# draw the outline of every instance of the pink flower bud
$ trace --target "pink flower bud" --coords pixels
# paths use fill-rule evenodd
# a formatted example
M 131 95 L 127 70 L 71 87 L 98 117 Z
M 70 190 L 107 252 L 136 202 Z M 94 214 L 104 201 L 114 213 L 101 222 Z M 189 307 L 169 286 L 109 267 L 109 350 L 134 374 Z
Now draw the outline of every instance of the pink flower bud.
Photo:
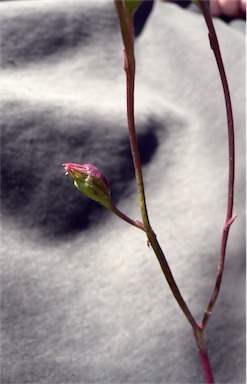
M 110 187 L 108 182 L 105 176 L 100 172 L 98 168 L 90 164 L 86 164 L 64 163 L 63 165 L 65 169 L 67 174 L 74 180 L 74 184 L 79 190 L 92 199 L 98 202 L 107 208 L 112 208 L 112 203 Z

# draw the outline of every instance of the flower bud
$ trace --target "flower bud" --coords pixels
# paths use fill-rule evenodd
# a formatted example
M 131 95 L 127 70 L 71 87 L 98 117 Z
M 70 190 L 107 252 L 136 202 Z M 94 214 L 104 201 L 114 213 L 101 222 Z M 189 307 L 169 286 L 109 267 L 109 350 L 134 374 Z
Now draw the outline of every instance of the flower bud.
M 90 198 L 96 201 L 101 204 L 107 208 L 112 208 L 112 203 L 110 187 L 108 182 L 106 178 L 94 165 L 88 164 L 83 164 L 83 165 L 72 163 L 64 163 L 63 165 L 65 169 L 67 174 L 74 180 L 74 185 L 82 192 Z
M 201 9 L 200 1 L 198 0 L 192 0 L 192 4 L 193 2 L 197 7 Z M 204 0 L 208 5 L 209 7 L 210 5 L 210 1 L 208 0 Z
M 192 0 L 192 4 L 193 2 L 198 8 L 202 8 L 200 6 L 199 0 Z
M 134 13 L 140 5 L 142 1 L 143 0 L 125 0 L 124 3 L 125 11 L 127 16 L 129 17 L 133 16 Z

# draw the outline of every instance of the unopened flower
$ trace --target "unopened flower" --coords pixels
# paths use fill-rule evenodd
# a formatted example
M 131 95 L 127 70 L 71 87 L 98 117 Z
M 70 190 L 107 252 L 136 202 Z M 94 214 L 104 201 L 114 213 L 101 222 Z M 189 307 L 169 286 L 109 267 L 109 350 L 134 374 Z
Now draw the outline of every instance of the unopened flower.
M 201 9 L 201 5 L 199 0 L 192 0 L 192 4 L 193 2 L 197 7 Z M 208 6 L 209 8 L 210 6 L 210 0 L 204 0 Z
M 74 180 L 74 185 L 82 192 L 90 198 L 96 201 L 106 207 L 112 209 L 112 205 L 111 192 L 109 184 L 105 176 L 100 172 L 98 168 L 91 164 L 86 164 L 64 163 L 63 165 L 65 169 L 67 174 Z
M 126 13 L 128 17 L 134 16 L 133 15 L 136 10 L 137 10 L 140 5 L 142 1 L 143 0 L 126 0 L 124 1 L 125 11 Z

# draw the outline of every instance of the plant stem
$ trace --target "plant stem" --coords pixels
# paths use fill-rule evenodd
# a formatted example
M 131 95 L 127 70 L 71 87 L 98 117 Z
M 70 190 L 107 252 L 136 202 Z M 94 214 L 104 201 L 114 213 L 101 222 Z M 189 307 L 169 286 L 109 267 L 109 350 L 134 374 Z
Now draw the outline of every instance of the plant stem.
M 207 308 L 205 311 L 202 323 L 204 329 L 210 317 L 210 316 L 219 293 L 223 274 L 227 243 L 230 227 L 237 215 L 233 215 L 234 191 L 235 158 L 234 128 L 232 108 L 230 94 L 226 75 L 223 62 L 217 37 L 213 23 L 209 4 L 203 0 L 199 0 L 202 11 L 208 28 L 209 34 L 210 45 L 214 53 L 221 78 L 225 101 L 227 117 L 228 131 L 229 164 L 228 185 L 228 190 L 227 209 L 226 218 L 222 234 L 220 255 L 219 256 L 216 280 L 215 286 Z
M 144 228 L 149 241 L 157 257 L 168 284 L 178 304 L 191 325 L 194 332 L 194 334 L 205 376 L 208 384 L 213 384 L 214 382 L 213 376 L 209 360 L 203 338 L 203 328 L 197 324 L 182 296 L 176 283 L 166 259 L 166 258 L 153 231 L 149 221 L 146 203 L 144 187 L 141 164 L 135 128 L 134 113 L 134 96 L 135 74 L 135 62 L 133 42 L 133 21 L 132 17 L 126 17 L 123 6 L 122 1 L 115 0 L 124 47 L 124 68 L 126 72 L 127 92 L 127 114 L 129 134 L 131 150 L 135 172 L 139 201 Z
M 145 196 L 145 195 L 141 164 L 135 128 L 134 113 L 134 94 L 135 72 L 135 62 L 133 46 L 133 22 L 132 17 L 126 18 L 122 2 L 123 1 L 115 0 L 123 41 L 125 49 L 125 63 L 124 68 L 126 72 L 127 94 L 127 104 L 128 126 L 131 150 L 135 172 L 139 201 L 144 228 L 150 243 L 157 257 L 163 272 L 170 287 L 180 307 L 195 331 L 198 326 L 183 298 L 174 279 L 164 254 L 152 229 L 149 222 Z
M 134 226 L 144 231 L 145 231 L 144 225 L 141 222 L 133 220 L 120 211 L 115 205 L 112 205 L 111 210 L 111 211 L 125 221 Z
M 198 328 L 198 326 L 196 322 L 182 296 L 175 281 L 167 261 L 165 256 L 154 232 L 152 230 L 147 232 L 148 239 L 157 257 L 163 272 L 173 294 L 181 309 L 190 323 L 194 331 Z
M 199 354 L 201 362 L 204 372 L 205 377 L 207 382 L 207 384 L 213 384 L 214 382 L 213 374 L 212 371 L 209 359 L 205 345 L 203 337 L 203 328 L 199 327 L 198 327 L 196 331 L 194 333 L 195 338 L 198 349 Z
M 147 210 L 146 203 L 143 179 L 140 157 L 138 145 L 135 128 L 134 111 L 134 96 L 135 74 L 135 60 L 133 46 L 133 21 L 132 17 L 126 17 L 122 2 L 123 1 L 115 0 L 116 7 L 117 9 L 122 36 L 124 45 L 124 67 L 126 74 L 127 98 L 127 118 L 128 122 L 129 136 L 130 144 L 134 167 L 137 186 L 138 195 L 143 223 L 145 228 L 150 227 Z

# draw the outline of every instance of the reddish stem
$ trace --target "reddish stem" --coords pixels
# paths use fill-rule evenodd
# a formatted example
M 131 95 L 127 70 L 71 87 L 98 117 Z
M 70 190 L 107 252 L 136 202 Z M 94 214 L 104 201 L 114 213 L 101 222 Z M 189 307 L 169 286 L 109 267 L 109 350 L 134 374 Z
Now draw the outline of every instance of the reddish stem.
M 157 257 L 166 279 L 178 304 L 190 323 L 194 331 L 198 327 L 196 322 L 182 296 L 176 283 L 168 264 L 165 256 L 151 227 L 149 222 L 147 208 L 146 206 L 141 164 L 135 128 L 134 113 L 134 93 L 135 71 L 135 62 L 133 44 L 133 22 L 132 17 L 126 18 L 123 7 L 122 1 L 115 0 L 116 8 L 118 13 L 120 26 L 125 50 L 124 68 L 126 72 L 127 101 L 128 126 L 130 143 L 136 178 L 139 200 L 144 228 L 150 243 Z
M 212 371 L 209 360 L 208 355 L 206 351 L 204 352 L 200 350 L 199 349 L 199 354 L 201 362 L 203 369 L 207 384 L 214 384 L 214 380 Z
M 210 44 L 215 56 L 221 79 L 225 100 L 227 117 L 228 133 L 229 161 L 228 190 L 228 197 L 226 218 L 222 234 L 221 247 L 218 264 L 216 281 L 214 289 L 207 308 L 204 314 L 204 317 L 202 321 L 202 328 L 205 328 L 211 314 L 220 290 L 224 267 L 227 243 L 230 227 L 237 215 L 233 215 L 234 191 L 235 159 L 235 151 L 234 128 L 233 117 L 230 94 L 226 75 L 223 62 L 217 37 L 211 15 L 209 3 L 204 0 L 200 0 L 200 4 L 206 23 L 208 27 Z
M 207 384 L 214 384 L 214 380 L 212 371 L 209 359 L 205 345 L 203 337 L 203 328 L 199 325 L 194 333 L 194 334 L 201 362 L 206 380 Z

